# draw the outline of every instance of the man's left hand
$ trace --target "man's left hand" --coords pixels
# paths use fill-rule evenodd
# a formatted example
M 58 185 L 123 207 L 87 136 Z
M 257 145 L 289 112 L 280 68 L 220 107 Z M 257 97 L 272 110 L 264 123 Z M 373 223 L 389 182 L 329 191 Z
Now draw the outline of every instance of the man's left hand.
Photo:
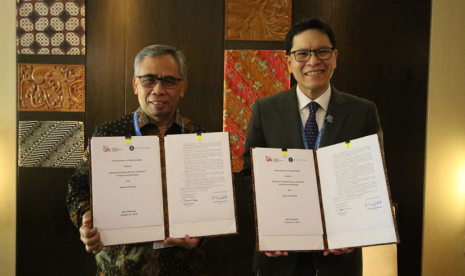
M 166 244 L 173 245 L 181 247 L 188 249 L 191 249 L 197 247 L 201 239 L 199 238 L 190 238 L 190 236 L 189 235 L 185 235 L 184 239 L 182 238 L 174 238 L 170 237 L 165 240 L 164 243 Z
M 340 248 L 342 249 L 337 249 L 325 250 L 323 254 L 325 256 L 327 256 L 331 254 L 338 255 L 346 253 L 350 253 L 355 249 L 353 248 Z

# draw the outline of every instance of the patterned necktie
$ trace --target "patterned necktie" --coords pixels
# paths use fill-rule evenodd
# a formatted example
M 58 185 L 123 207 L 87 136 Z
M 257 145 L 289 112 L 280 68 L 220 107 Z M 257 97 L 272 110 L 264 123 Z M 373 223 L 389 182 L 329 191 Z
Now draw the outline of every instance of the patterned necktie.
M 313 101 L 308 104 L 309 110 L 309 114 L 305 127 L 305 133 L 307 140 L 307 142 L 309 149 L 315 149 L 315 145 L 317 137 L 319 132 L 318 127 L 316 120 L 316 113 L 319 107 L 320 107 L 318 103 L 314 101 Z

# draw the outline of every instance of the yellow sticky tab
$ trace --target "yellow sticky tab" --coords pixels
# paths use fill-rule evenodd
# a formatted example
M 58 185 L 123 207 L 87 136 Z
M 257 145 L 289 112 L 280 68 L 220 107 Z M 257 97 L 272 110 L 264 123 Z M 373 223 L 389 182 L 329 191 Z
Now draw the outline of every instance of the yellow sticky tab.
M 125 137 L 125 140 L 126 144 L 131 144 L 132 142 L 132 141 L 131 137 Z
M 350 141 L 346 141 L 345 143 L 345 147 L 348 148 L 352 147 L 351 146 L 351 145 Z
M 202 134 L 201 133 L 197 133 L 196 139 L 197 141 L 201 141 L 202 139 Z
M 287 157 L 288 154 L 287 149 L 283 149 L 282 152 L 283 157 Z

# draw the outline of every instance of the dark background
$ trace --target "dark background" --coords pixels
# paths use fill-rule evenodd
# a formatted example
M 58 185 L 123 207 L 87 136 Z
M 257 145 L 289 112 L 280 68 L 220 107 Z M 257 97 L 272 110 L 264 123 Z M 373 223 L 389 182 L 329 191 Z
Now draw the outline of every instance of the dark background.
M 431 0 L 293 0 L 293 23 L 307 17 L 319 17 L 332 24 L 336 35 L 339 54 L 332 83 L 340 90 L 374 101 L 377 105 L 384 134 L 386 161 L 393 200 L 398 204 L 398 224 L 401 242 L 398 246 L 398 271 L 401 276 L 421 275 L 422 231 L 427 93 Z M 169 44 L 181 50 L 187 55 L 189 87 L 179 107 L 184 116 L 204 126 L 211 131 L 222 131 L 223 81 L 223 50 L 228 49 L 285 49 L 282 42 L 224 41 L 224 0 L 179 0 L 163 1 L 141 0 L 86 1 L 86 56 L 34 56 L 18 55 L 18 63 L 86 64 L 86 113 L 18 112 L 18 120 L 75 120 L 85 122 L 86 137 L 90 137 L 96 125 L 135 110 L 139 105 L 132 89 L 133 61 L 138 51 L 150 44 Z M 62 168 L 18 168 L 17 196 L 17 275 L 95 275 L 95 262 L 92 254 L 86 253 L 78 232 L 70 223 L 66 205 L 67 183 L 74 170 Z M 235 181 L 239 221 L 239 235 L 217 238 L 207 244 L 207 266 L 211 275 L 251 275 L 254 232 L 243 209 L 241 180 L 239 175 L 235 175 Z

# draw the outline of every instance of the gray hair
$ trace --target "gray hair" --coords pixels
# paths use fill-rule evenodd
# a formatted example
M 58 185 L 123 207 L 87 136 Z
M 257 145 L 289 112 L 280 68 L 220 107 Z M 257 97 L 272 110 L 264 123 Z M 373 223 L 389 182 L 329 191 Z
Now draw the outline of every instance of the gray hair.
M 135 59 L 134 66 L 134 75 L 138 75 L 139 68 L 141 63 L 144 58 L 162 55 L 168 54 L 172 56 L 176 61 L 178 65 L 182 80 L 187 78 L 187 71 L 186 58 L 184 54 L 172 46 L 156 44 L 157 45 L 151 45 L 146 47 L 140 51 L 137 55 Z

